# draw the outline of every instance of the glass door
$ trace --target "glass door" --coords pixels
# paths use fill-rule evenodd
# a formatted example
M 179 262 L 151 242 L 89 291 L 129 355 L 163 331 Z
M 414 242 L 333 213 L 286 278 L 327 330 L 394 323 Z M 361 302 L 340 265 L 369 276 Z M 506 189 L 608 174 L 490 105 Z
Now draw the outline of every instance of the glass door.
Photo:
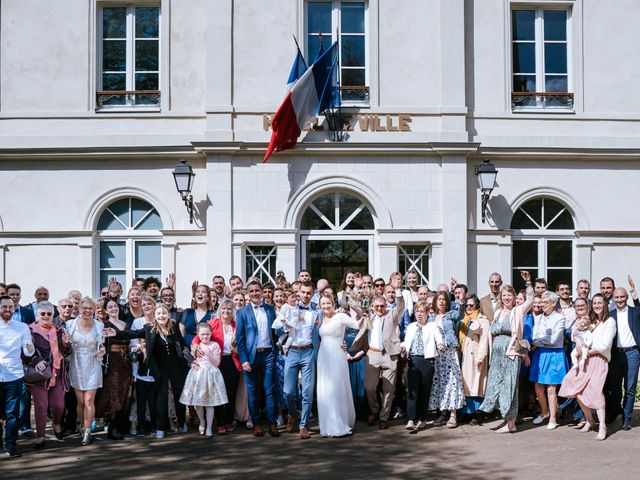
M 332 287 L 338 288 L 347 271 L 366 273 L 371 270 L 370 257 L 370 238 L 324 238 L 317 236 L 302 236 L 301 266 L 309 271 L 314 281 L 321 278 L 326 278 Z

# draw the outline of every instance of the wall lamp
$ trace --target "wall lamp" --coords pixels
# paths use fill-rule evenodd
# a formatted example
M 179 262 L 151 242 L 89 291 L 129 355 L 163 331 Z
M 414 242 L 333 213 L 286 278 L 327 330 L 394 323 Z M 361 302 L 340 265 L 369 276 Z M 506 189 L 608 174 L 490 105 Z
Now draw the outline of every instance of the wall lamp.
M 192 168 L 186 160 L 181 160 L 179 164 L 174 168 L 173 173 L 176 187 L 187 209 L 189 216 L 189 220 L 192 225 L 193 222 L 193 198 L 191 194 L 195 174 L 192 169 Z
M 481 191 L 482 211 L 482 223 L 485 223 L 488 200 L 492 191 L 496 185 L 496 180 L 498 171 L 490 160 L 483 160 L 483 163 L 475 166 L 475 175 L 477 176 L 479 187 Z

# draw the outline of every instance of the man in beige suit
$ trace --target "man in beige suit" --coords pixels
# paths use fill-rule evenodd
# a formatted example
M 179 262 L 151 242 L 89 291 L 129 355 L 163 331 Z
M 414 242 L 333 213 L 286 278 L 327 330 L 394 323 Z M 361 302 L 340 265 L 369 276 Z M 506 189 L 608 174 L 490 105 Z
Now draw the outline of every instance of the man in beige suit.
M 488 283 L 490 289 L 490 293 L 480 299 L 480 310 L 482 314 L 488 318 L 490 322 L 493 320 L 498 304 L 499 291 L 503 283 L 500 273 L 495 272 L 490 275 Z
M 360 331 L 352 346 L 351 351 L 362 350 L 366 352 L 365 369 L 365 388 L 367 399 L 371 412 L 367 422 L 371 425 L 375 422 L 376 418 L 380 418 L 379 429 L 388 429 L 388 420 L 392 405 L 396 379 L 397 362 L 400 351 L 400 341 L 398 331 L 398 323 L 402 316 L 405 309 L 405 305 L 402 293 L 402 275 L 398 273 L 393 273 L 390 282 L 396 292 L 396 308 L 392 311 L 387 310 L 387 302 L 383 296 L 375 296 L 371 303 L 371 319 L 368 326 Z M 377 392 L 377 384 L 382 377 L 382 406 L 378 403 Z

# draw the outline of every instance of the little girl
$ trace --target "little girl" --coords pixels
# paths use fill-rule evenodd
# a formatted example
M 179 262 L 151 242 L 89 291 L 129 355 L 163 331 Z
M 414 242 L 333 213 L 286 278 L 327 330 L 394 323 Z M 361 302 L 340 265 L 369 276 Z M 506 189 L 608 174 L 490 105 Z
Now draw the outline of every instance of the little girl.
M 228 400 L 223 377 L 218 367 L 221 360 L 221 351 L 219 345 L 211 340 L 212 331 L 209 323 L 198 323 L 197 332 L 201 344 L 192 346 L 194 357 L 198 358 L 192 363 L 180 397 L 180 404 L 194 406 L 199 418 L 199 433 L 209 440 L 213 435 L 213 430 L 214 407 L 226 404 Z
M 572 366 L 578 364 L 580 368 L 584 369 L 586 362 L 591 341 L 591 332 L 590 323 L 588 318 L 581 318 L 576 320 L 572 329 L 572 334 L 571 338 L 574 343 L 575 341 L 575 347 L 571 353 Z
M 294 340 L 296 329 L 298 328 L 300 321 L 300 310 L 296 304 L 297 298 L 295 292 L 288 290 L 284 292 L 286 303 L 282 306 L 273 323 L 272 328 L 276 329 L 285 327 L 285 333 L 279 337 L 277 344 L 278 347 L 282 349 L 285 355 L 287 354 L 290 347 Z

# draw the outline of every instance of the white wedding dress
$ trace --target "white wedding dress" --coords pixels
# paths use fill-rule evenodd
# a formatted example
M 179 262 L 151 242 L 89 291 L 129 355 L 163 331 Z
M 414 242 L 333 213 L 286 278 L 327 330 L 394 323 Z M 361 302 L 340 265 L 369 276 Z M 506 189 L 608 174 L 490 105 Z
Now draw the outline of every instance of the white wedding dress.
M 324 318 L 319 330 L 321 340 L 317 362 L 317 403 L 320 432 L 322 436 L 342 436 L 351 434 L 356 418 L 346 354 L 341 348 L 346 326 L 358 328 L 358 323 L 343 313 L 335 313 L 331 319 Z

